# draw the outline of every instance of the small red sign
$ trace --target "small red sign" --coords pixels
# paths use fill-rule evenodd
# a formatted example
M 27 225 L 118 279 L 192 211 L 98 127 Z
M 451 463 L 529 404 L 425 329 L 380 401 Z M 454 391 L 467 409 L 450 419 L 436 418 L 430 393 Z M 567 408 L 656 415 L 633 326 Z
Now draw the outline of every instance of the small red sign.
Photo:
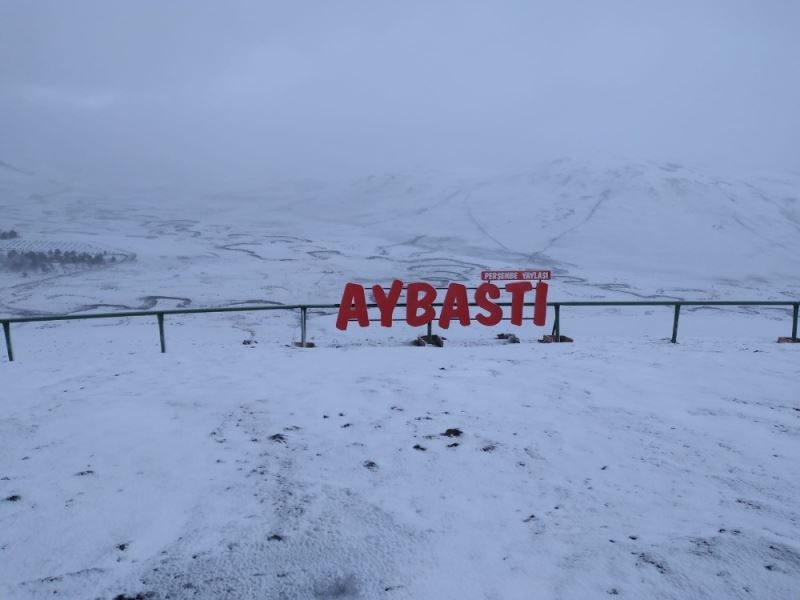
M 550 280 L 552 273 L 548 270 L 501 270 L 497 271 L 481 271 L 481 279 L 484 281 L 541 281 Z

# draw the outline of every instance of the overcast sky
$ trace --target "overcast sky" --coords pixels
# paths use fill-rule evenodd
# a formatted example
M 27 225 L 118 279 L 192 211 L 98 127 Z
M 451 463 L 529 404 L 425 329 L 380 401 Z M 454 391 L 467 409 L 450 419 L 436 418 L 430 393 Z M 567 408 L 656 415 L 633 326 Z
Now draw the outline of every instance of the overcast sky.
M 425 168 L 471 172 L 523 167 L 535 161 L 567 155 L 605 155 L 673 161 L 735 169 L 800 170 L 800 2 L 795 0 L 533 1 L 426 0 L 224 1 L 0 0 L 0 160 L 20 166 L 98 179 L 234 181 L 276 175 L 356 174 Z

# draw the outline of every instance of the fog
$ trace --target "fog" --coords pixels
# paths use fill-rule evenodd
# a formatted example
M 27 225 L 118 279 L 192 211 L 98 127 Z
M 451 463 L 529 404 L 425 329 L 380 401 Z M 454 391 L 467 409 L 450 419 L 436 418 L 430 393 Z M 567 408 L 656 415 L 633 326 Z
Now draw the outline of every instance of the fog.
M 736 1 L 478 2 L 452 1 L 167 2 L 45 1 L 0 0 L 0 161 L 84 180 L 131 183 L 166 182 L 224 187 L 282 177 L 362 175 L 378 171 L 439 170 L 466 173 L 522 168 L 536 161 L 568 155 L 683 162 L 727 170 L 800 170 L 800 4 L 791 0 Z

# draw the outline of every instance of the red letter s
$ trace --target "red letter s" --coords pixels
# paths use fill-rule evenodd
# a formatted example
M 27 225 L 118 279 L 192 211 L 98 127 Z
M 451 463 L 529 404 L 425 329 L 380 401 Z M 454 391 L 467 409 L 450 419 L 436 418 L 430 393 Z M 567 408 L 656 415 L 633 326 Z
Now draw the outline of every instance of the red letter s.
M 503 313 L 503 309 L 490 299 L 498 299 L 501 293 L 498 287 L 493 284 L 487 282 L 480 285 L 475 292 L 475 300 L 480 308 L 486 310 L 490 314 L 486 315 L 480 313 L 476 315 L 476 319 L 481 325 L 492 326 L 499 324 L 502 319 Z

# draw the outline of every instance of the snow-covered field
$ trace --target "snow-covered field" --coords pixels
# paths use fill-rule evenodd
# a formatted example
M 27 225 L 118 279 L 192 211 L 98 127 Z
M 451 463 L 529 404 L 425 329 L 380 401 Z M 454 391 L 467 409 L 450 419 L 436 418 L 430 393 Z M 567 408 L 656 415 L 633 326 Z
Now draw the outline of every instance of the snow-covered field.
M 247 194 L 196 194 L 168 190 L 122 191 L 92 190 L 0 169 L 0 228 L 18 230 L 23 242 L 83 244 L 137 258 L 112 270 L 92 271 L 79 278 L 0 273 L 0 310 L 4 314 L 74 311 L 101 303 L 123 307 L 151 306 L 151 298 L 166 296 L 204 306 L 246 301 L 338 302 L 344 282 L 389 283 L 392 279 L 477 282 L 481 269 L 535 267 L 552 268 L 557 276 L 554 292 L 561 300 L 609 298 L 796 299 L 800 294 L 798 238 L 800 231 L 800 177 L 794 175 L 746 178 L 723 178 L 668 164 L 590 165 L 571 161 L 556 161 L 521 172 L 458 181 L 438 175 L 376 176 L 336 183 L 285 182 Z
M 332 315 L 312 314 L 309 333 L 317 349 L 297 349 L 298 315 L 280 312 L 167 318 L 167 355 L 159 354 L 155 321 L 140 319 L 14 325 L 15 363 L 0 362 L 0 598 L 351 598 L 797 598 L 800 593 L 800 347 L 774 342 L 791 331 L 787 309 L 685 310 L 678 345 L 669 344 L 670 309 L 564 309 L 562 332 L 576 338 L 576 344 L 537 345 L 542 328 L 451 329 L 444 349 L 409 347 L 414 332 L 405 327 L 335 330 Z M 336 184 L 281 184 L 254 194 L 176 195 L 161 191 L 103 193 L 0 167 L 0 229 L 16 229 L 25 241 L 50 247 L 82 244 L 132 257 L 119 264 L 61 274 L 0 272 L 0 316 L 151 307 L 227 305 L 244 302 L 337 302 L 344 282 L 386 283 L 392 279 L 477 282 L 481 268 L 554 268 L 551 299 L 648 298 L 796 300 L 800 295 L 800 182 L 796 176 L 728 180 L 674 165 L 587 166 L 566 161 L 519 173 L 458 182 L 432 176 L 383 176 Z M 494 338 L 499 331 L 515 331 L 523 343 L 506 344 Z

